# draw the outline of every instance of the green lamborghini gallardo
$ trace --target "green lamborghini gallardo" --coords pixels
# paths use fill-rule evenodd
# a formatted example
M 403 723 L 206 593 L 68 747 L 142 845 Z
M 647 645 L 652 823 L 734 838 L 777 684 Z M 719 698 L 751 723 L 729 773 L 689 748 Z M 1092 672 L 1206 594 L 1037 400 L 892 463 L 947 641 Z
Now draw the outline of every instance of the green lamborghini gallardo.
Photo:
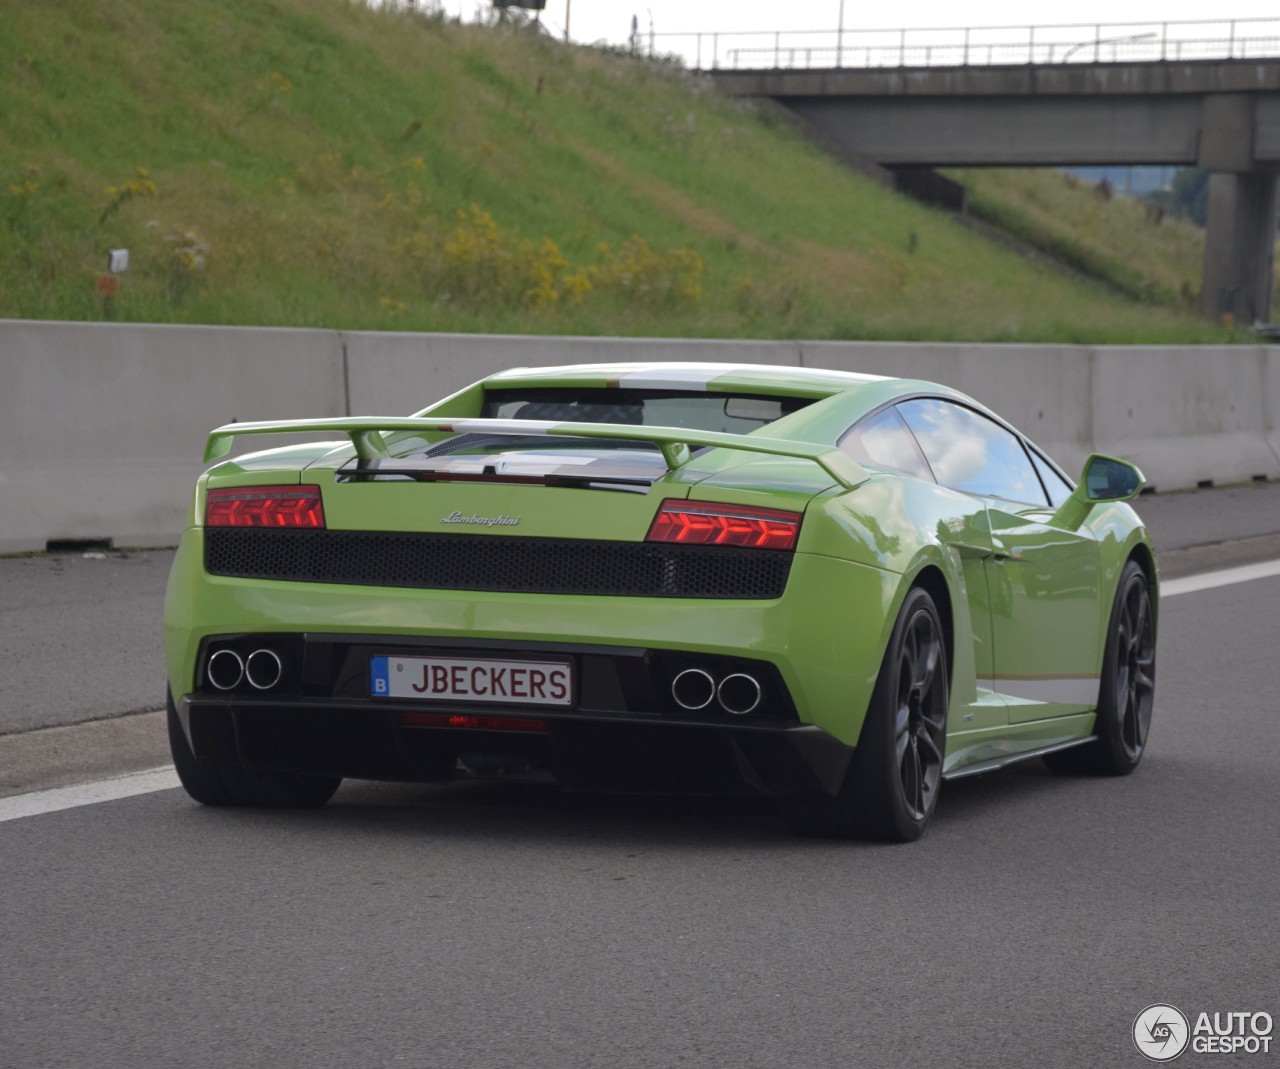
M 168 585 L 165 616 L 170 738 L 176 768 L 190 796 L 208 805 L 311 806 L 326 803 L 344 777 L 440 783 L 471 776 L 539 779 L 582 791 L 761 792 L 777 797 L 800 832 L 909 841 L 924 832 L 944 781 L 1039 756 L 1055 769 L 1125 775 L 1141 760 L 1154 699 L 1157 572 L 1148 532 L 1129 505 L 1143 478 L 1129 463 L 1095 454 L 1076 486 L 1045 453 L 977 401 L 934 383 L 821 370 L 723 364 L 627 364 L 524 369 L 494 375 L 408 418 L 354 418 L 231 424 L 211 432 L 205 460 L 226 457 L 235 436 L 323 431 L 340 440 L 278 448 L 221 461 L 202 475 Z

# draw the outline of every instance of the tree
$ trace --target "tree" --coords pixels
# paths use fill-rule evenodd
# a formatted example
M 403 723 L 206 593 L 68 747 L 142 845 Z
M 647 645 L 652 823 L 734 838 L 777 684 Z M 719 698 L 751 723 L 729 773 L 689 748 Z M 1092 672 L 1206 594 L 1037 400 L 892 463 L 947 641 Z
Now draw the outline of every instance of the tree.
M 1152 192 L 1145 199 L 1174 216 L 1188 219 L 1201 226 L 1207 225 L 1209 172 L 1188 166 L 1177 171 L 1169 188 Z

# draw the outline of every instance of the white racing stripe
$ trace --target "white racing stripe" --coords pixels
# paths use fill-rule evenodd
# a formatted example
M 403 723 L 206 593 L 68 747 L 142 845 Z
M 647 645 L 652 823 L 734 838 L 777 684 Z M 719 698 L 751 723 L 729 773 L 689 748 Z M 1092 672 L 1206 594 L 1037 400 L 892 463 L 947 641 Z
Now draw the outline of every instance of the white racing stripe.
M 1004 696 L 1035 703 L 1055 703 L 1092 706 L 1097 699 L 1099 683 L 1098 677 L 1029 678 L 978 678 L 978 685 L 996 692 Z
M 705 388 L 712 380 L 743 369 L 732 366 L 710 364 L 670 367 L 659 366 L 625 373 L 618 377 L 619 389 L 652 389 L 661 388 L 688 389 Z
M 0 799 L 0 822 L 88 805 L 96 804 L 178 787 L 180 783 L 172 765 L 73 786 L 34 792 Z M 1161 598 L 1169 597 L 1272 577 L 1280 576 L 1280 560 L 1204 573 L 1168 581 L 1161 585 Z M 1083 685 L 1083 681 L 1036 681 L 1050 684 L 1068 683 Z M 1055 700 L 1062 700 L 1061 696 L 1055 695 Z
M 546 431 L 560 425 L 560 421 L 496 419 L 469 419 L 464 418 L 449 421 L 454 433 L 462 434 L 466 433 L 531 435 Z
M 178 787 L 180 783 L 172 765 L 164 767 L 71 786 L 33 792 L 0 799 L 0 822 L 8 821 L 86 805 L 91 805 Z
M 1194 575 L 1165 582 L 1160 585 L 1160 597 L 1163 598 L 1267 578 L 1280 576 L 1280 560 L 1265 562 Z

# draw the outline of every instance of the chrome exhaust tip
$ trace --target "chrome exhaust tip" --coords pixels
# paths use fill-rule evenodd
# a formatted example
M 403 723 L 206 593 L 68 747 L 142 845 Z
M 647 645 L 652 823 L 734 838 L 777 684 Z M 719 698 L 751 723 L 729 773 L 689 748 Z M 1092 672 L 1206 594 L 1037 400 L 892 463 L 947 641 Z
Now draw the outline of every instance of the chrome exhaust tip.
M 245 675 L 251 686 L 262 691 L 271 689 L 279 683 L 283 673 L 283 665 L 280 657 L 272 650 L 263 648 L 255 651 L 248 656 L 245 663 Z
M 229 648 L 215 651 L 209 658 L 206 667 L 206 675 L 210 683 L 216 688 L 224 691 L 233 689 L 241 683 L 245 673 L 245 664 L 239 654 Z
M 735 715 L 747 715 L 758 707 L 762 698 L 762 690 L 759 683 L 753 676 L 743 673 L 734 673 L 724 677 L 717 690 L 717 696 L 722 707 L 728 712 Z
M 710 704 L 716 693 L 715 681 L 710 674 L 698 667 L 684 670 L 675 676 L 671 685 L 671 694 L 676 703 L 682 708 L 689 711 L 701 710 Z

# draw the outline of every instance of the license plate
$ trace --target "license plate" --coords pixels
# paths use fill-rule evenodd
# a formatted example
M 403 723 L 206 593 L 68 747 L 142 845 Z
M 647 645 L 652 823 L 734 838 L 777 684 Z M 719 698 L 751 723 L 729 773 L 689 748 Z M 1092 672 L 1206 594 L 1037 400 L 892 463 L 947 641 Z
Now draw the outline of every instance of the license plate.
M 571 706 L 574 700 L 571 664 L 562 662 L 517 661 L 459 658 L 428 657 L 375 656 L 370 659 L 370 696 L 446 702 L 562 706 Z

